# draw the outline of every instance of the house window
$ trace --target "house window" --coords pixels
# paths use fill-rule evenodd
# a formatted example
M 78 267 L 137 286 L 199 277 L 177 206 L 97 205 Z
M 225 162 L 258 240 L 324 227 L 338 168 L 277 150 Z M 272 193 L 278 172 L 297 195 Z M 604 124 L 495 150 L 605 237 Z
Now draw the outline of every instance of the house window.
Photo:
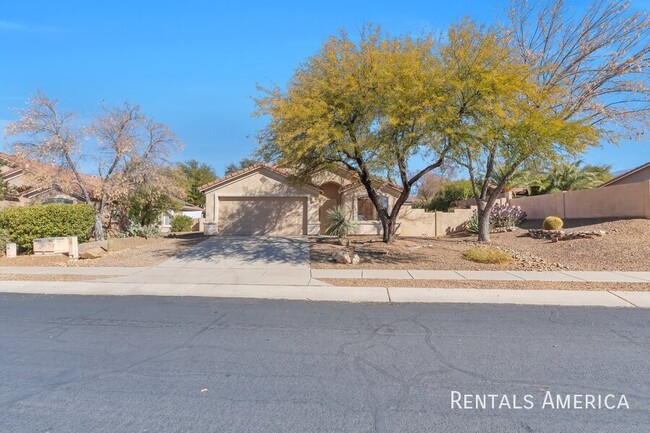
M 377 212 L 372 202 L 369 198 L 366 197 L 362 198 L 357 198 L 357 220 L 378 220 Z M 388 196 L 380 196 L 379 198 L 381 206 L 388 209 Z
M 171 217 L 169 213 L 164 213 L 163 216 L 163 226 L 171 226 Z

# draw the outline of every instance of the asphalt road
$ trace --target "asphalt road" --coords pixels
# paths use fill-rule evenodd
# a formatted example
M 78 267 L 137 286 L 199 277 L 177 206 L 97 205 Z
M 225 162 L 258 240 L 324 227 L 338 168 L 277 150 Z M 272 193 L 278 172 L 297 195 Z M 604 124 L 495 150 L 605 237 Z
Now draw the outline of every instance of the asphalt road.
M 585 308 L 472 305 L 378 305 L 190 298 L 0 295 L 0 432 L 300 432 L 650 432 L 650 311 L 641 309 Z M 541 408 L 547 390 L 551 396 L 568 394 L 615 395 L 617 405 L 623 393 L 630 409 L 563 409 Z M 451 409 L 452 392 L 507 396 L 512 407 L 514 393 L 521 401 L 529 394 L 535 406 L 531 409 Z

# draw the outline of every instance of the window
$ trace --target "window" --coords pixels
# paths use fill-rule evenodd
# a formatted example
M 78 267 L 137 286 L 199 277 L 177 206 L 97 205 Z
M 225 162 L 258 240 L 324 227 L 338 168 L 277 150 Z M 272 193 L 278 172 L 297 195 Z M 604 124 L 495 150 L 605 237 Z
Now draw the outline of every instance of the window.
M 357 198 L 357 220 L 377 220 L 378 218 L 376 210 L 373 204 L 369 198 L 366 197 L 362 198 Z M 379 198 L 381 207 L 388 209 L 388 196 L 380 196 Z
M 163 226 L 171 226 L 171 217 L 169 213 L 165 212 L 163 215 Z

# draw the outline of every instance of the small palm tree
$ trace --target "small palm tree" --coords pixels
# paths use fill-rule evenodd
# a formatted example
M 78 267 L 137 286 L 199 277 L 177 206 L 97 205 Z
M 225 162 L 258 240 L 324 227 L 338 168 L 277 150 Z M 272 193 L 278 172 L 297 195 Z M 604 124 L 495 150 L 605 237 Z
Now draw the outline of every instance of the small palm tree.
M 327 211 L 327 214 L 330 221 L 330 224 L 326 230 L 326 234 L 332 236 L 336 236 L 339 238 L 344 238 L 357 231 L 357 224 L 349 218 L 344 208 L 340 206 L 337 206 Z
M 568 191 L 588 189 L 597 187 L 612 178 L 611 170 L 611 166 L 606 166 L 583 165 L 583 161 L 579 160 L 571 163 L 559 163 L 550 168 L 544 177 L 541 190 L 542 193 L 550 193 L 562 191 Z

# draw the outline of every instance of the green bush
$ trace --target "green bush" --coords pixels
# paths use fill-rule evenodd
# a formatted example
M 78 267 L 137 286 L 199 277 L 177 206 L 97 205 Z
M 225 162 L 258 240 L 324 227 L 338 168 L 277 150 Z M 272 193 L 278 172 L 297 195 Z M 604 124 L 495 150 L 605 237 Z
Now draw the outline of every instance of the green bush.
M 22 250 L 31 251 L 34 239 L 48 237 L 78 236 L 79 242 L 86 242 L 91 234 L 95 220 L 95 211 L 93 207 L 83 204 L 49 204 L 20 207 L 14 207 L 6 209 L 0 212 L 0 229 L 5 229 Z
M 11 241 L 11 237 L 9 232 L 5 229 L 0 229 L 0 255 L 4 254 L 6 250 L 6 244 Z
M 563 226 L 563 221 L 561 218 L 554 216 L 548 216 L 543 222 L 543 229 L 546 230 L 560 230 Z
M 171 232 L 177 233 L 178 232 L 186 232 L 191 231 L 193 224 L 193 220 L 191 217 L 184 215 L 177 215 L 172 218 L 171 223 Z
M 464 252 L 463 255 L 466 259 L 474 262 L 488 264 L 499 264 L 508 263 L 513 260 L 512 256 L 508 252 L 494 248 L 474 248 Z
M 343 207 L 337 206 L 328 210 L 327 213 L 330 223 L 326 230 L 326 234 L 332 236 L 336 236 L 339 238 L 344 238 L 356 231 L 357 225 L 355 222 L 351 221 Z
M 470 180 L 458 180 L 456 181 L 450 181 L 444 184 L 436 193 L 433 199 L 425 206 L 427 210 L 434 211 L 442 211 L 446 212 L 451 210 L 454 206 L 454 202 L 471 198 L 473 197 L 472 186 Z
M 136 222 L 130 221 L 127 229 L 125 233 L 124 232 L 125 237 L 142 237 L 148 239 L 162 236 L 162 233 L 159 227 L 155 225 L 142 225 Z

